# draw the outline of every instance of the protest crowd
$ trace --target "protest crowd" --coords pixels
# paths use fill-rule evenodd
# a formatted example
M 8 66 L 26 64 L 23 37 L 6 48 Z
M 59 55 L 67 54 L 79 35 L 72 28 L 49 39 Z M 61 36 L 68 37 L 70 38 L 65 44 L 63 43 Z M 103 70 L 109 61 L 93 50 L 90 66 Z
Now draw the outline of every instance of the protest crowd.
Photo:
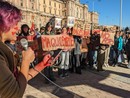
M 126 64 L 126 67 L 130 68 L 130 32 L 126 33 L 122 31 L 117 31 L 113 33 L 105 28 L 101 30 L 83 30 L 80 25 L 76 26 L 75 25 L 73 20 L 70 20 L 70 24 L 74 24 L 71 27 L 66 24 L 63 26 L 60 25 L 60 23 L 55 21 L 55 17 L 52 17 L 48 22 L 45 27 L 36 28 L 33 22 L 29 28 L 28 24 L 22 24 L 20 30 L 17 23 L 20 22 L 22 16 L 20 10 L 16 7 L 5 1 L 1 0 L 0 3 L 0 67 L 1 65 L 0 74 L 0 98 L 21 98 L 24 92 L 28 81 L 34 77 L 40 72 L 42 71 L 48 79 L 44 79 L 46 84 L 50 82 L 47 80 L 56 81 L 54 73 L 54 70 L 58 70 L 59 78 L 63 79 L 69 76 L 69 74 L 73 72 L 77 74 L 82 75 L 82 69 L 88 69 L 100 72 L 100 71 L 104 71 L 103 66 L 106 67 L 112 66 L 114 67 Z M 54 25 L 57 24 L 57 27 Z M 126 61 L 127 59 L 127 65 Z
M 37 27 L 36 29 L 32 23 L 32 25 L 29 30 L 29 26 L 27 24 L 23 24 L 21 27 L 21 32 L 17 33 L 18 37 L 23 36 L 34 36 L 32 37 L 36 39 L 40 38 L 44 39 L 44 38 L 46 34 L 48 38 L 53 36 L 55 37 L 59 35 L 65 36 L 67 35 L 73 38 L 74 44 L 74 46 L 70 48 L 66 47 L 62 48 L 62 52 L 59 53 L 57 59 L 56 57 L 56 61 L 50 66 L 46 67 L 43 71 L 46 76 L 52 81 L 56 81 L 55 77 L 53 73 L 53 70 L 57 69 L 58 71 L 59 78 L 64 78 L 69 76 L 69 73 L 73 73 L 74 72 L 78 74 L 82 74 L 82 69 L 87 69 L 94 70 L 99 72 L 102 71 L 106 71 L 102 68 L 105 67 L 113 66 L 114 67 L 124 65 L 122 64 L 126 64 L 125 66 L 129 68 L 130 68 L 128 63 L 130 59 L 129 51 L 130 49 L 130 33 L 127 33 L 127 34 L 123 31 L 117 31 L 114 33 L 110 31 L 106 28 L 99 30 L 88 31 L 86 35 L 83 35 L 83 30 L 77 30 L 81 27 L 80 26 L 75 29 L 74 27 L 67 27 L 67 25 L 64 26 L 60 28 L 55 28 L 55 26 L 53 24 L 54 20 L 50 19 L 50 21 L 46 24 L 45 28 L 44 26 L 42 26 L 39 31 Z M 54 48 L 56 49 L 50 49 L 46 51 L 56 51 L 60 48 Z M 46 40 L 41 40 L 43 41 L 37 44 L 44 44 Z M 108 35 L 110 37 L 110 34 L 113 36 L 110 38 L 107 38 Z M 44 81 L 47 83 L 49 83 L 48 79 Z M 45 51 L 43 46 L 42 45 L 43 52 Z M 52 45 L 53 48 L 57 45 Z M 35 62 L 38 62 L 37 59 L 35 59 Z M 65 38 L 64 42 L 66 40 Z

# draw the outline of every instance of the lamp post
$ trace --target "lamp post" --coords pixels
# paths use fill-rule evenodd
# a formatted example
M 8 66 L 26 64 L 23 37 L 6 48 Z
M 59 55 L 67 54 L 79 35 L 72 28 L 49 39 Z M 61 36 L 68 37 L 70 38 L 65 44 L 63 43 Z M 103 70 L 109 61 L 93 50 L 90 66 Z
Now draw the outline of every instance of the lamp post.
M 94 0 L 93 0 L 92 5 L 92 18 L 91 25 L 91 29 L 90 34 L 92 35 L 93 30 L 94 26 L 94 7 L 95 3 Z
M 94 11 L 94 7 L 95 3 L 94 0 L 93 1 L 93 13 Z
M 122 24 L 122 0 L 120 0 L 120 30 L 121 32 Z
M 92 15 L 92 25 L 94 22 L 94 6 L 95 4 L 94 0 L 93 1 L 92 8 L 93 6 Z

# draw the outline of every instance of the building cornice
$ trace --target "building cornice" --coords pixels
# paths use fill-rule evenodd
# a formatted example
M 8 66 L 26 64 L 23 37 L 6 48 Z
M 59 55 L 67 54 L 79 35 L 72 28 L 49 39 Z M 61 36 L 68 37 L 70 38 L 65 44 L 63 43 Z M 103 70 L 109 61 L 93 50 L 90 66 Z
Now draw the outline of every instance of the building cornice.
M 53 0 L 56 1 L 60 3 L 64 3 L 64 0 Z

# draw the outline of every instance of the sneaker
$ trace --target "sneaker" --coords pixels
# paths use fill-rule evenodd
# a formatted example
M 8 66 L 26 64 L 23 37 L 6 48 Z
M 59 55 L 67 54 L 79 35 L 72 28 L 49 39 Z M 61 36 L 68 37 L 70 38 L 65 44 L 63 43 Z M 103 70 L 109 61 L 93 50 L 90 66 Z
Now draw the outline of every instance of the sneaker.
M 62 74 L 61 73 L 60 78 L 64 79 L 65 77 L 66 76 Z
M 107 64 L 104 64 L 104 67 L 107 67 Z
M 93 66 L 94 69 L 97 69 L 97 67 L 95 63 Z
M 109 64 L 105 64 L 107 65 L 108 68 L 109 66 Z
M 68 73 L 65 73 L 65 77 L 69 77 Z
M 127 68 L 130 69 L 130 65 L 128 63 Z

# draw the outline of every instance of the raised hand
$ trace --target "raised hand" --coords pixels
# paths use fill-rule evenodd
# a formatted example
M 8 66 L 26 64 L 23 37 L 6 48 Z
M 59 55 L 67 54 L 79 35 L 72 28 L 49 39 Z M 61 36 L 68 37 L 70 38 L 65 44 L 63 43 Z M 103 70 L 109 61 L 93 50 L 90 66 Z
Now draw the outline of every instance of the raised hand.
M 44 66 L 51 66 L 54 58 L 50 56 L 52 55 L 48 54 L 45 56 L 44 55 L 43 61 L 42 61 Z
M 28 50 L 22 52 L 22 60 L 27 62 L 30 63 L 34 61 L 35 57 L 34 51 L 30 48 L 26 49 Z

